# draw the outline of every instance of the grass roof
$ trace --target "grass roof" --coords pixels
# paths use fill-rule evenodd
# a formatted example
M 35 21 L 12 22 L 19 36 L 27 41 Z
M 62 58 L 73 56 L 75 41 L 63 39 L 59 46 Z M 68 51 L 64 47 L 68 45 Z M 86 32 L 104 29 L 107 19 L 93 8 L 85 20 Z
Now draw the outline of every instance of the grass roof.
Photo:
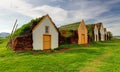
M 77 30 L 80 23 L 81 22 L 77 22 L 69 24 L 59 27 L 59 30 L 68 30 L 66 31 L 73 30 Z
M 59 26 L 59 30 L 61 33 L 62 30 L 66 30 L 67 34 L 66 32 L 66 37 L 70 37 L 72 34 L 71 35 L 71 30 L 77 30 L 79 26 L 80 22 L 76 22 L 74 23 L 73 23 L 61 26 L 60 28 Z
M 21 27 L 16 30 L 12 35 L 11 37 L 13 38 L 14 37 L 26 34 L 26 33 L 30 33 L 32 30 L 32 26 L 35 26 L 42 18 L 41 17 L 39 18 L 33 19 L 29 22 L 25 24 Z

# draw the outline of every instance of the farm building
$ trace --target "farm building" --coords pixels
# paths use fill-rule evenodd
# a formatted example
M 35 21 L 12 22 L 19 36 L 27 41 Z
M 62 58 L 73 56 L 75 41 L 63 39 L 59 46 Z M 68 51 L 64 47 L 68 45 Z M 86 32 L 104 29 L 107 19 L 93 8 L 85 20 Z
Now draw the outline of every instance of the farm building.
M 35 20 L 31 20 L 31 22 L 28 22 L 30 23 L 24 25 L 20 28 L 17 30 L 16 31 L 13 35 L 13 39 L 11 40 L 10 45 L 15 51 L 18 50 L 42 50 L 53 49 L 58 47 L 58 35 L 59 33 L 57 28 L 52 20 L 48 14 L 40 18 L 38 18 Z
M 43 16 L 45 17 L 35 26 L 34 27 L 32 30 L 32 34 L 33 36 L 32 35 L 33 39 L 33 50 L 40 50 L 53 49 L 58 47 L 58 29 L 57 28 L 49 16 L 50 15 L 45 15 L 47 16 Z
M 62 44 L 66 44 L 67 43 L 67 44 L 75 44 L 76 43 L 76 44 L 87 44 L 88 43 L 87 29 L 84 20 L 82 20 L 82 22 L 76 22 L 77 23 L 67 24 L 67 25 L 62 26 L 59 28 L 59 31 L 60 31 L 60 38 L 59 39 L 60 39 L 60 42 L 62 42 Z M 83 37 L 82 39 L 81 37 Z M 61 43 L 60 44 L 61 44 Z
M 57 48 L 60 43 L 60 45 L 65 44 L 87 44 L 92 41 L 102 41 L 109 40 L 111 35 L 111 33 L 109 32 L 107 32 L 106 28 L 104 28 L 102 23 L 90 24 L 86 26 L 84 20 L 80 21 L 82 22 L 78 22 L 70 24 L 69 24 L 59 27 L 59 32 L 58 30 L 54 23 L 48 14 L 40 18 L 36 18 L 35 20 L 31 20 L 29 23 L 25 24 L 20 28 L 16 30 L 12 36 L 12 38 L 9 44 L 13 49 L 14 50 L 44 50 Z
M 106 28 L 104 28 L 102 23 L 98 23 L 94 24 L 89 24 L 87 25 L 88 31 L 89 41 L 105 41 L 106 39 L 105 34 L 106 36 Z
M 78 34 L 77 30 L 80 23 L 81 22 L 77 22 L 75 23 L 69 24 L 59 27 L 59 33 L 60 31 L 59 38 L 59 43 L 60 45 L 65 44 L 74 44 L 78 43 Z
M 87 44 L 88 42 L 88 41 L 87 28 L 84 21 L 83 19 L 78 28 L 78 44 Z
M 76 43 L 77 44 L 78 43 L 78 44 L 83 44 L 82 43 L 83 42 L 80 43 L 77 42 L 80 41 L 81 38 L 81 41 L 84 40 L 82 41 L 85 42 L 85 37 L 79 36 L 83 34 L 83 35 L 86 34 L 87 43 L 93 42 L 91 41 L 103 41 L 111 39 L 110 38 L 110 34 L 111 33 L 107 32 L 106 28 L 104 28 L 102 23 L 100 22 L 101 23 L 89 24 L 85 25 L 84 20 L 81 21 L 83 22 L 78 22 L 70 24 L 69 24 L 59 27 L 60 34 L 59 39 L 59 43 L 62 44 L 66 44 L 67 41 L 67 44 L 72 44 Z M 83 31 L 82 33 L 82 29 L 83 27 Z M 86 44 L 86 43 L 83 43 L 84 44 Z M 80 33 L 82 34 L 79 34 Z
M 105 36 L 104 38 L 105 35 L 104 28 L 102 23 L 96 23 L 97 26 L 99 31 L 99 40 L 101 41 L 105 41 Z

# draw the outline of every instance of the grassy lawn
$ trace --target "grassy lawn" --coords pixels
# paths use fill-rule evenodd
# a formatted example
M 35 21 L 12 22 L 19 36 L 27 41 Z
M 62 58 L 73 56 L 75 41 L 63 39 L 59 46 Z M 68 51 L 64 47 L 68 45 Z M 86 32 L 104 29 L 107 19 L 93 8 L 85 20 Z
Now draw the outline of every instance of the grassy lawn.
M 115 40 L 103 42 L 95 42 L 93 43 L 89 46 L 83 47 L 85 46 L 74 45 L 70 45 L 60 46 L 60 48 L 71 48 L 67 51 L 63 52 L 53 52 L 55 51 L 49 52 L 41 52 L 38 54 L 33 54 L 33 52 L 32 51 L 21 53 L 17 53 L 12 51 L 12 50 L 5 48 L 7 39 L 0 39 L 0 72 L 120 72 L 120 42 L 119 40 Z

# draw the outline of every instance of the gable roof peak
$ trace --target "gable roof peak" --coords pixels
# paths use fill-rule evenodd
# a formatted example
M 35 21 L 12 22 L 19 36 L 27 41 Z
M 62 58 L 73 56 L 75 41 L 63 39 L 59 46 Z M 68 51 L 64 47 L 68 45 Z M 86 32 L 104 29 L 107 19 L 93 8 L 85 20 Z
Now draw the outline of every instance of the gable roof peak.
M 52 20 L 50 16 L 47 14 L 43 16 L 42 16 L 40 21 L 34 26 L 32 30 L 34 30 L 45 18 L 48 17 L 50 21 L 53 25 L 58 33 L 59 31 L 55 24 Z
M 82 22 L 84 22 L 84 19 L 82 19 Z
M 83 18 L 80 24 L 85 24 L 85 22 Z

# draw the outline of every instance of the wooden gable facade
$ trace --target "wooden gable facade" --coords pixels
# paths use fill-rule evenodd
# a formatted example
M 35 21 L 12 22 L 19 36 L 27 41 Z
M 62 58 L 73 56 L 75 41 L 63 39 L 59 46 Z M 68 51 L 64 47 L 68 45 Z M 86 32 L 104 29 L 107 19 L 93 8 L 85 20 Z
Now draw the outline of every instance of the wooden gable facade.
M 101 41 L 105 41 L 104 34 L 104 28 L 102 23 L 100 22 L 101 23 L 96 23 L 96 24 L 98 28 L 99 40 Z
M 78 44 L 87 44 L 88 42 L 88 41 L 87 28 L 84 21 L 83 19 L 78 28 Z
M 101 22 L 100 27 L 100 37 L 101 41 L 105 41 L 104 34 L 105 36 L 103 24 Z

